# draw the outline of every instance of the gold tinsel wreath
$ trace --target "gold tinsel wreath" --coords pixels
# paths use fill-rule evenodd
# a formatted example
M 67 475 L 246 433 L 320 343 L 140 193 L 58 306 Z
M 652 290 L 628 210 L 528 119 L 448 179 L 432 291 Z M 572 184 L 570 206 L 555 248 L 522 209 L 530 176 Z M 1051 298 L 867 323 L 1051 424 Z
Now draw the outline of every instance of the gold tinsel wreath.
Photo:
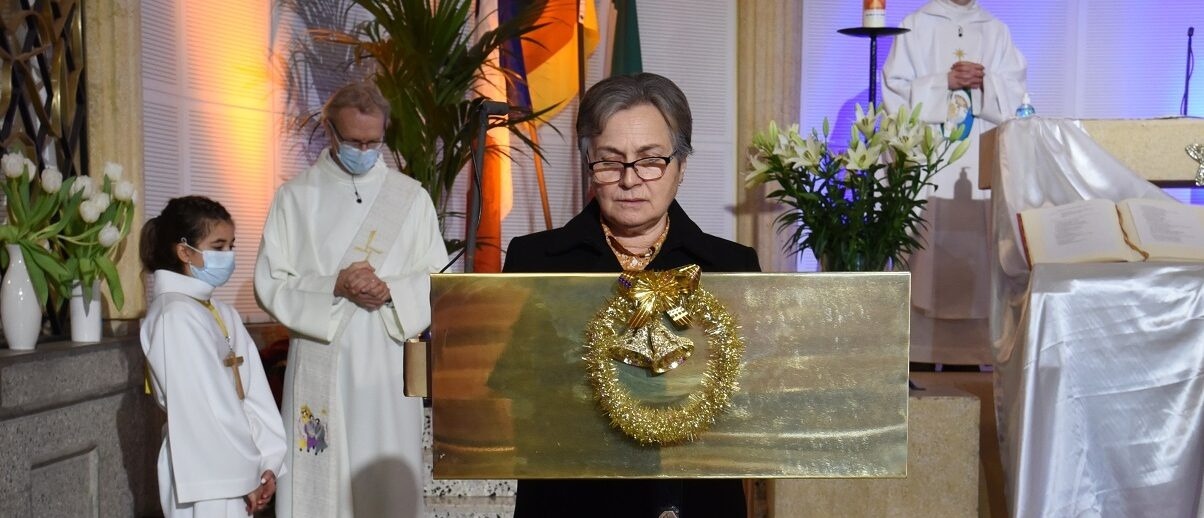
M 731 406 L 732 394 L 737 390 L 741 361 L 745 345 L 733 317 L 713 295 L 699 287 L 690 298 L 688 310 L 696 316 L 708 341 L 710 352 L 700 388 L 688 396 L 682 405 L 661 407 L 647 405 L 638 400 L 618 379 L 617 362 L 612 360 L 611 351 L 618 346 L 619 334 L 616 328 L 625 325 L 636 307 L 634 302 L 618 295 L 611 297 L 586 328 L 586 353 L 584 357 L 588 379 L 593 389 L 595 399 L 613 425 L 641 444 L 669 445 L 694 440 L 711 426 L 719 416 Z

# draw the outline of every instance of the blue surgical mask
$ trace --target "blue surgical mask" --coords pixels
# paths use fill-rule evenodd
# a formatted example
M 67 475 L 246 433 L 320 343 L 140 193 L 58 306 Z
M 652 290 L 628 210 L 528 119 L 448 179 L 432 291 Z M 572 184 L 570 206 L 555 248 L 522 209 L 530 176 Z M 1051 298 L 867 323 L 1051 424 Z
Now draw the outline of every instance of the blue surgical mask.
M 202 254 L 204 266 L 199 268 L 195 265 L 189 264 L 192 276 L 215 287 L 223 286 L 230 278 L 235 268 L 235 256 L 233 250 L 224 251 L 212 250 L 199 250 L 185 243 L 190 248 Z
M 380 153 L 379 149 L 372 149 L 364 150 L 354 146 L 344 143 L 340 143 L 338 150 L 338 160 L 350 174 L 358 176 L 366 173 L 371 170 L 380 158 Z

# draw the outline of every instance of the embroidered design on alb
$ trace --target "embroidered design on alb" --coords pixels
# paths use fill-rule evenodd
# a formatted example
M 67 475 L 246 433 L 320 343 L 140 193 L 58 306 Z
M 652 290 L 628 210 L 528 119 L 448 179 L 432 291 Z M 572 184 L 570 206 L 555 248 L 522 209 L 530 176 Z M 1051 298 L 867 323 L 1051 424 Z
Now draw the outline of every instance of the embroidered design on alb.
M 299 411 L 300 417 L 297 423 L 297 446 L 299 450 L 307 453 L 312 451 L 315 455 L 322 453 L 328 447 L 326 425 L 319 417 L 315 415 L 307 404 L 302 404 Z M 321 415 L 327 416 L 324 410 Z

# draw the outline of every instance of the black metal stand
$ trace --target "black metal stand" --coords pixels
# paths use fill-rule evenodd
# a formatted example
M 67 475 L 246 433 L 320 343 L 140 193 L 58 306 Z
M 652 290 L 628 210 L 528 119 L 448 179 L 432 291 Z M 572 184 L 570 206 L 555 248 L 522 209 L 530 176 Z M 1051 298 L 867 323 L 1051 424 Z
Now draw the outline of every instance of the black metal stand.
M 902 34 L 910 31 L 910 29 L 895 27 L 854 27 L 837 30 L 839 33 L 857 37 L 868 37 L 870 41 L 869 84 L 869 104 L 876 104 L 877 88 L 877 39 L 881 36 L 892 36 Z

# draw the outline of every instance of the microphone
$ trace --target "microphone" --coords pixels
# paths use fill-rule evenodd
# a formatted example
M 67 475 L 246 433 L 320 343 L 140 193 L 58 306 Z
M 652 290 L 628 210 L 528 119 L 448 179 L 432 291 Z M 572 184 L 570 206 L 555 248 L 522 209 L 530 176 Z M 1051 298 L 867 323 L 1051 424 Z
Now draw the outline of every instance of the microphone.
M 505 102 L 489 100 L 484 100 L 481 105 L 481 110 L 484 115 L 495 116 L 508 115 L 510 112 L 510 106 Z
M 1187 116 L 1188 112 L 1190 87 L 1190 83 L 1194 70 L 1194 53 L 1192 47 L 1192 39 L 1194 35 L 1194 26 L 1189 26 L 1188 31 L 1188 36 L 1186 60 L 1185 85 L 1184 92 L 1181 103 L 1180 116 Z

